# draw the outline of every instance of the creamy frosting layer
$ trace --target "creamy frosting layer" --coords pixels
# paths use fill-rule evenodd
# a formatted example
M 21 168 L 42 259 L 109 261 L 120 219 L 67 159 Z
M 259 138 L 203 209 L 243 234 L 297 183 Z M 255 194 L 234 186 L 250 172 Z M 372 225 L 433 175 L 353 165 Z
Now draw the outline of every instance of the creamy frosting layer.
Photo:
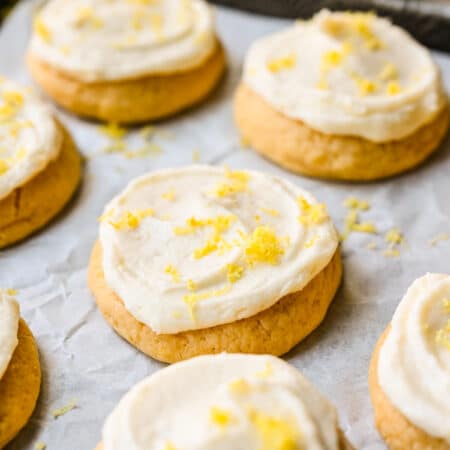
M 388 20 L 364 13 L 334 12 L 324 10 L 308 21 L 300 21 L 290 28 L 256 41 L 251 47 L 246 57 L 243 79 L 244 83 L 261 96 L 276 109 L 288 117 L 301 120 L 314 129 L 329 134 L 358 136 L 376 142 L 384 142 L 404 138 L 435 117 L 447 102 L 442 86 L 440 74 L 428 51 L 403 30 L 391 24 Z
M 450 276 L 442 274 L 428 274 L 413 283 L 399 305 L 394 315 L 389 333 L 380 351 L 378 367 L 379 382 L 382 389 L 396 408 L 414 424 L 432 436 L 443 439 L 450 445 L 450 289 Z
M 129 312 L 137 319 L 158 333 L 175 333 L 186 330 L 204 328 L 231 322 L 251 316 L 273 305 L 283 296 L 302 289 L 329 263 L 338 245 L 338 237 L 324 205 L 318 203 L 309 193 L 290 183 L 274 176 L 251 171 L 239 171 L 207 166 L 192 166 L 153 172 L 135 180 L 107 206 L 101 219 L 100 238 L 103 250 L 103 269 L 107 283 L 123 301 Z
M 6 197 L 13 191 L 27 182 L 40 172 L 53 160 L 59 155 L 62 138 L 57 128 L 49 108 L 44 103 L 28 90 L 11 81 L 0 79 L 0 200 Z
M 19 305 L 8 292 L 0 289 L 0 379 L 2 378 L 7 369 L 13 354 L 18 344 L 18 330 L 20 314 L 19 313 Z
M 49 64 L 86 82 L 134 78 L 139 76 L 188 70 L 202 63 L 214 50 L 217 45 L 211 8 L 202 0 L 50 0 L 42 9 L 35 20 L 34 30 L 30 45 L 31 53 Z
M 105 450 L 208 450 L 213 448 L 219 450 L 339 450 L 337 417 L 334 409 L 298 371 L 276 357 L 234 354 L 222 354 L 213 356 L 202 356 L 165 368 L 135 386 L 121 401 L 107 420 L 103 430 L 103 442 Z

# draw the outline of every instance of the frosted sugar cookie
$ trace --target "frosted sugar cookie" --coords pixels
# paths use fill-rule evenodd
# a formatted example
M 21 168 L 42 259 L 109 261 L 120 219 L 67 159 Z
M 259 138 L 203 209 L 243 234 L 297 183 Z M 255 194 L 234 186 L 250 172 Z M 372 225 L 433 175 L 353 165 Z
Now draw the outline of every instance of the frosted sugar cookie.
M 210 448 L 241 450 L 343 450 L 352 448 L 339 431 L 337 414 L 334 408 L 298 370 L 278 358 L 262 355 L 222 354 L 198 357 L 168 367 L 145 379 L 130 390 L 122 399 L 107 420 L 103 429 L 102 442 L 96 450 L 121 450 L 131 447 L 136 450 L 197 450 Z
M 165 0 L 143 1 L 117 0 L 50 0 L 41 10 L 35 20 L 34 29 L 28 53 L 28 61 L 31 72 L 38 83 L 55 101 L 76 114 L 103 120 L 124 123 L 148 121 L 171 115 L 203 100 L 217 84 L 225 69 L 225 54 L 216 34 L 211 8 L 202 0 Z
M 391 450 L 415 449 L 420 450 L 450 450 L 450 276 L 441 274 L 428 274 L 413 283 L 397 308 L 391 323 L 378 342 L 371 363 L 369 382 L 377 427 Z
M 28 90 L 11 81 L 0 79 L 0 249 L 24 238 L 43 226 L 61 210 L 71 197 L 79 183 L 81 167 L 80 157 L 70 137 L 60 124 L 56 122 L 47 106 Z
M 424 160 L 438 147 L 448 128 L 448 101 L 443 89 L 440 73 L 429 52 L 404 31 L 386 20 L 367 13 L 331 12 L 324 10 L 308 21 L 301 21 L 285 30 L 256 41 L 247 54 L 242 81 L 235 96 L 235 118 L 244 140 L 258 151 L 282 166 L 299 173 L 315 177 L 352 180 L 371 180 L 389 176 L 409 170 Z
M 337 234 L 323 204 L 319 204 L 309 193 L 280 178 L 252 171 L 237 171 L 207 166 L 192 166 L 149 173 L 135 180 L 107 206 L 101 219 L 100 238 L 92 253 L 89 272 L 89 283 L 99 307 L 106 319 L 118 333 L 146 354 L 163 361 L 172 362 L 202 354 L 228 352 L 284 354 L 319 325 L 326 313 L 340 282 L 341 268 Z
M 20 318 L 18 305 L 12 297 L 13 292 L 0 290 L 0 449 L 15 437 L 18 432 L 26 425 L 35 407 L 40 389 L 41 372 L 37 347 L 32 334 L 24 321 Z

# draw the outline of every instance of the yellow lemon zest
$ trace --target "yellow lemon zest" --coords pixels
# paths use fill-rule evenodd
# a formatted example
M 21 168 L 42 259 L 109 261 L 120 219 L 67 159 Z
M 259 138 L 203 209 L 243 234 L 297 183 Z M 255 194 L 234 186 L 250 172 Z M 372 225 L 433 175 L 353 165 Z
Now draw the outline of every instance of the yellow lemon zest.
M 224 183 L 219 183 L 214 192 L 217 197 L 224 197 L 236 194 L 242 192 L 247 191 L 248 187 L 248 183 L 250 179 L 250 175 L 244 171 L 233 171 L 229 169 L 225 169 L 225 177 L 228 181 Z
M 6 294 L 9 296 L 16 296 L 18 293 L 17 289 L 9 288 L 6 290 Z
M 265 367 L 264 369 L 258 372 L 257 371 L 257 376 L 261 378 L 268 378 L 272 376 L 273 372 L 273 368 L 271 363 L 270 362 L 266 362 Z
M 230 423 L 234 421 L 234 418 L 232 414 L 228 411 L 224 409 L 216 407 L 212 407 L 210 411 L 210 416 L 211 422 L 222 428 L 223 428 L 227 427 Z
M 0 176 L 4 174 L 9 170 L 9 166 L 5 159 L 0 159 Z
M 275 217 L 278 217 L 280 213 L 277 210 L 269 208 L 261 208 L 261 211 L 268 215 Z
M 450 320 L 449 318 L 446 324 L 443 328 L 442 328 L 436 331 L 435 339 L 436 343 L 450 350 Z
M 198 149 L 194 149 L 192 153 L 192 161 L 195 162 L 199 162 L 200 160 L 200 151 Z
M 244 394 L 248 393 L 251 391 L 251 387 L 249 383 L 245 380 L 241 378 L 230 382 L 229 387 L 230 391 L 233 393 L 241 395 Z
M 365 211 L 370 209 L 370 205 L 368 201 L 364 200 L 361 200 L 355 197 L 348 197 L 344 202 L 344 206 L 345 206 L 350 209 L 353 209 Z
M 227 264 L 226 268 L 228 281 L 231 283 L 235 283 L 236 282 L 243 276 L 244 272 L 244 267 L 234 264 Z
M 267 66 L 268 70 L 274 73 L 284 70 L 292 69 L 297 64 L 297 58 L 295 54 L 290 54 L 277 58 L 273 59 L 267 62 Z
M 87 6 L 83 6 L 78 9 L 77 13 L 76 22 L 77 26 L 91 26 L 97 29 L 103 27 L 103 21 L 99 17 L 95 15 L 93 9 Z
M 309 248 L 313 247 L 316 243 L 318 241 L 319 237 L 318 235 L 315 235 L 307 241 L 306 242 L 304 246 L 305 248 Z
M 396 245 L 401 244 L 404 242 L 404 237 L 400 230 L 397 228 L 391 228 L 385 235 L 385 240 L 387 243 Z
M 177 450 L 175 446 L 171 443 L 170 442 L 166 442 L 164 449 L 165 450 Z
M 387 85 L 386 89 L 386 93 L 391 96 L 397 95 L 397 94 L 401 93 L 402 89 L 398 81 L 390 81 Z
M 49 43 L 52 41 L 52 34 L 47 26 L 40 16 L 36 16 L 33 22 L 33 26 L 34 30 L 37 34 L 44 42 Z
M 47 446 L 44 442 L 37 442 L 34 447 L 35 450 L 46 450 Z
M 195 282 L 191 279 L 188 279 L 186 283 L 186 286 L 188 290 L 193 292 L 197 290 L 197 286 Z
M 111 122 L 109 124 L 103 125 L 99 127 L 99 131 L 106 136 L 114 140 L 119 140 L 123 138 L 128 132 L 127 128 L 120 127 L 117 123 Z
M 247 264 L 251 267 L 258 263 L 264 263 L 274 265 L 278 264 L 279 258 L 284 254 L 284 250 L 281 241 L 270 227 L 264 226 L 257 226 L 252 234 L 248 236 L 244 234 L 241 236 L 243 239 L 242 245 L 244 249 Z
M 299 433 L 290 421 L 283 420 L 256 410 L 249 410 L 249 418 L 258 433 L 261 443 L 260 450 L 298 450 L 299 446 L 298 445 Z
M 164 272 L 172 277 L 172 279 L 175 283 L 179 283 L 181 280 L 181 278 L 179 273 L 177 269 L 172 265 L 169 265 L 165 267 Z
M 174 190 L 172 189 L 161 195 L 162 198 L 168 201 L 174 201 L 176 196 Z
M 313 204 L 308 201 L 305 197 L 302 196 L 297 199 L 301 214 L 299 218 L 299 222 L 305 225 L 319 224 L 325 221 L 328 217 L 325 205 L 321 203 Z
M 56 419 L 60 417 L 77 408 L 77 404 L 75 399 L 73 399 L 66 405 L 60 408 L 53 410 L 51 414 L 55 420 Z
M 440 241 L 448 241 L 450 238 L 450 236 L 446 233 L 441 233 L 429 240 L 429 244 L 432 246 L 436 246 Z
M 121 216 L 116 220 L 112 220 L 113 211 L 109 211 L 99 218 L 100 222 L 106 221 L 110 225 L 119 230 L 132 230 L 136 228 L 140 225 L 141 220 L 154 215 L 154 210 L 151 208 L 147 208 L 149 209 L 141 210 L 127 211 L 123 212 Z
M 183 301 L 189 308 L 190 316 L 194 323 L 196 321 L 195 312 L 195 308 L 198 302 L 209 298 L 216 297 L 223 295 L 227 293 L 231 290 L 231 285 L 227 285 L 220 289 L 198 293 L 188 294 L 183 297 Z
M 396 79 L 398 76 L 398 71 L 396 66 L 392 63 L 386 63 L 382 69 L 379 74 L 379 78 L 383 81 L 388 81 Z

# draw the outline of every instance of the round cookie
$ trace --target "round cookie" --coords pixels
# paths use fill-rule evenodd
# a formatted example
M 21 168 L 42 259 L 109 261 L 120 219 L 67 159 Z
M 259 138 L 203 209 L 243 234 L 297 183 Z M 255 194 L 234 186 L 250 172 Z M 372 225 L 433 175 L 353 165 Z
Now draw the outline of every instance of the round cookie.
M 31 332 L 24 321 L 20 319 L 18 333 L 18 343 L 8 367 L 4 375 L 0 380 L 0 448 L 3 448 L 8 442 L 12 440 L 28 421 L 35 407 L 39 395 L 41 378 L 41 374 L 38 351 L 35 341 Z
M 449 450 L 450 446 L 442 439 L 432 437 L 409 421 L 390 401 L 379 385 L 378 372 L 378 365 L 380 349 L 389 333 L 390 326 L 384 332 L 377 343 L 371 360 L 369 372 L 369 386 L 371 399 L 374 410 L 376 427 L 391 450 L 402 450 L 412 448 L 420 450 Z
M 213 354 L 221 352 L 267 354 L 281 355 L 286 353 L 315 329 L 322 321 L 340 284 L 342 273 L 341 257 L 338 250 L 328 265 L 301 291 L 285 296 L 270 308 L 254 316 L 234 322 L 209 328 L 182 332 L 175 334 L 158 334 L 134 318 L 127 310 L 122 301 L 105 282 L 102 266 L 102 251 L 100 243 L 96 243 L 92 253 L 89 268 L 89 285 L 95 297 L 98 306 L 104 317 L 121 336 L 144 353 L 160 361 L 171 363 L 187 359 L 204 354 Z
M 358 137 L 325 134 L 310 127 L 301 121 L 290 118 L 272 108 L 264 99 L 251 90 L 248 86 L 240 84 L 235 95 L 234 106 L 235 120 L 246 144 L 255 149 L 284 168 L 308 176 L 329 179 L 368 181 L 392 176 L 410 170 L 425 160 L 436 150 L 446 134 L 449 122 L 448 107 L 443 108 L 431 122 L 424 125 L 407 137 L 402 139 L 379 143 Z
M 204 0 L 165 0 L 159 3 L 91 1 L 86 3 L 77 1 L 70 5 L 63 4 L 58 0 L 52 0 L 40 12 L 36 20 L 27 60 L 32 75 L 45 92 L 59 104 L 75 114 L 91 118 L 117 123 L 136 123 L 159 119 L 173 115 L 202 101 L 216 86 L 224 73 L 226 65 L 225 51 L 215 33 L 212 13 Z
M 321 323 L 339 286 L 342 273 L 338 236 L 324 204 L 319 203 L 310 193 L 283 179 L 255 171 L 242 171 L 199 165 L 153 172 L 135 179 L 107 205 L 100 220 L 99 241 L 93 249 L 89 270 L 89 284 L 101 311 L 107 320 L 120 335 L 145 353 L 162 361 L 173 362 L 199 355 L 224 352 L 266 353 L 280 355 L 288 351 Z
M 13 244 L 25 238 L 42 227 L 58 214 L 72 197 L 80 181 L 81 175 L 81 158 L 70 136 L 62 125 L 57 125 L 63 136 L 61 143 L 61 149 L 57 159 L 49 163 L 47 167 L 22 186 L 18 187 L 6 197 L 0 200 L 0 248 Z
M 390 324 L 380 338 L 373 353 L 369 371 L 369 385 L 377 428 L 391 450 L 397 450 L 413 448 L 417 450 L 450 450 L 450 406 L 448 402 L 450 381 L 450 276 L 445 274 L 428 273 L 413 282 L 398 305 Z
M 336 410 L 299 371 L 278 358 L 266 355 L 224 354 L 201 356 L 165 368 L 144 379 L 130 390 L 121 400 L 106 420 L 102 432 L 103 441 L 98 445 L 96 450 L 119 450 L 128 446 L 131 441 L 136 449 L 187 449 L 194 450 L 212 447 L 254 450 L 263 448 L 273 450 L 301 448 L 305 450 L 319 449 L 326 450 L 348 450 L 352 448 L 341 432 Z M 200 376 L 203 383 L 197 383 Z
M 339 180 L 368 181 L 387 177 L 407 171 L 421 163 L 439 147 L 449 127 L 449 107 L 439 69 L 428 51 L 405 32 L 388 21 L 369 13 L 335 12 L 324 10 L 308 21 L 299 21 L 291 27 L 256 41 L 251 47 L 245 60 L 243 76 L 234 98 L 234 117 L 244 142 L 268 158 L 285 168 L 307 176 Z

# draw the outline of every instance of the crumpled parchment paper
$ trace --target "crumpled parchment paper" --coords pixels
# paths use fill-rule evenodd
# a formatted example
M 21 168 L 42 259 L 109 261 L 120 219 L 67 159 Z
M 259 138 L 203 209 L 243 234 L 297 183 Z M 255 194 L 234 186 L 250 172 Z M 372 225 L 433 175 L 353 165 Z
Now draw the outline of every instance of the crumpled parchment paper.
M 154 142 L 163 150 L 138 158 L 127 159 L 123 154 L 104 154 L 109 140 L 98 131 L 98 125 L 80 120 L 55 108 L 56 114 L 72 133 L 86 161 L 83 183 L 77 195 L 61 216 L 41 232 L 21 244 L 0 252 L 0 288 L 18 288 L 22 314 L 32 329 L 39 345 L 43 375 L 42 391 L 37 408 L 29 424 L 7 448 L 11 450 L 33 449 L 38 442 L 45 443 L 48 450 L 92 450 L 100 439 L 103 421 L 124 393 L 140 380 L 163 366 L 140 353 L 117 336 L 105 322 L 98 311 L 86 283 L 87 266 L 91 248 L 97 236 L 97 219 L 106 203 L 133 178 L 145 172 L 165 167 L 191 164 L 195 153 L 199 156 L 200 162 L 260 170 L 281 175 L 309 190 L 326 203 L 338 228 L 342 230 L 347 211 L 342 202 L 352 195 L 369 201 L 372 209 L 360 213 L 360 221 L 372 221 L 380 232 L 376 235 L 353 233 L 342 243 L 345 271 L 343 283 L 323 325 L 284 358 L 303 371 L 338 408 L 342 429 L 357 449 L 380 450 L 386 448 L 374 428 L 367 383 L 368 365 L 373 347 L 406 289 L 415 278 L 427 272 L 449 272 L 450 240 L 429 241 L 441 233 L 450 233 L 450 146 L 447 139 L 441 151 L 414 172 L 389 180 L 367 184 L 352 184 L 320 181 L 289 174 L 242 146 L 232 118 L 232 94 L 238 82 L 246 49 L 254 39 L 285 26 L 290 22 L 217 8 L 218 29 L 228 51 L 230 69 L 222 85 L 205 104 L 176 118 L 158 124 Z M 25 2 L 17 7 L 0 31 L 0 74 L 25 83 L 31 82 L 24 63 L 24 55 L 30 31 L 32 4 Z M 398 246 L 399 257 L 389 257 L 382 253 L 388 246 L 383 235 L 394 226 L 404 233 L 405 243 Z M 435 53 L 448 89 L 450 84 L 450 56 Z M 54 420 L 51 412 L 75 401 L 77 408 Z M 129 138 L 130 146 L 140 146 L 138 131 L 132 131 Z

